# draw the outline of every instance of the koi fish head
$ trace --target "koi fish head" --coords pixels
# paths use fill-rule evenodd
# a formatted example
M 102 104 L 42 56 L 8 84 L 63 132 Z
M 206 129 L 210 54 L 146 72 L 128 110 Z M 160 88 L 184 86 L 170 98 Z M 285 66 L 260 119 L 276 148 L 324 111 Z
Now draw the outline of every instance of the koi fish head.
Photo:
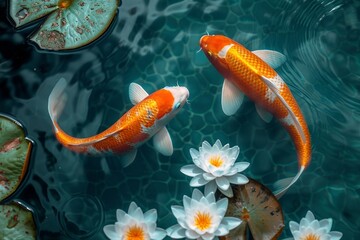
M 189 96 L 189 92 L 187 88 L 185 87 L 175 86 L 177 87 L 166 87 L 160 90 L 153 94 L 152 93 L 152 97 L 156 102 L 159 110 L 157 118 L 160 119 L 166 120 L 166 119 L 170 119 L 176 115 L 184 105 L 186 102 Z
M 222 72 L 224 72 L 220 70 L 226 70 L 228 69 L 227 64 L 226 55 L 230 48 L 234 45 L 234 41 L 229 38 L 226 37 L 221 35 L 205 35 L 201 37 L 200 42 L 200 46 L 203 51 L 208 58 L 213 64 L 215 66 Z

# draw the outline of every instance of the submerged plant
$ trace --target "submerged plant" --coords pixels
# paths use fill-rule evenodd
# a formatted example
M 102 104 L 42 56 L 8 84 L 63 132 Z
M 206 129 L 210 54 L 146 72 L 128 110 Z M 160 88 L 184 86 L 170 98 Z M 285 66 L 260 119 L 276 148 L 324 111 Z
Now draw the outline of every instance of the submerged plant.
M 172 238 L 183 238 L 185 237 L 191 239 L 212 239 L 216 236 L 223 236 L 229 233 L 230 230 L 238 226 L 241 222 L 240 218 L 230 217 L 224 217 L 228 204 L 228 199 L 224 198 L 216 202 L 214 193 L 212 192 L 205 196 L 197 189 L 193 189 L 192 198 L 185 196 L 183 198 L 183 202 L 184 206 L 172 206 L 171 209 L 178 222 L 179 223 L 167 229 L 168 235 Z
M 342 233 L 337 231 L 330 231 L 332 226 L 332 220 L 331 218 L 320 220 L 321 221 L 316 220 L 312 212 L 308 211 L 305 217 L 301 219 L 300 223 L 295 222 L 290 220 L 289 226 L 294 240 L 338 240 L 342 238 Z M 289 238 L 289 240 L 293 238 Z
M 109 0 L 105 1 L 89 0 L 10 0 L 10 5 L 9 9 L 11 18 L 15 21 L 16 27 L 20 27 L 24 25 L 32 22 L 44 16 L 49 15 L 38 31 L 29 38 L 39 45 L 41 49 L 54 50 L 65 50 L 78 48 L 92 42 L 103 34 L 109 26 L 115 16 L 120 0 Z
M 127 213 L 122 210 L 118 209 L 116 213 L 117 221 L 114 225 L 107 225 L 103 228 L 104 232 L 109 239 L 114 240 L 146 240 L 150 239 L 159 240 L 163 239 L 166 235 L 166 231 L 160 228 L 156 228 L 157 212 L 154 208 L 144 213 L 134 202 L 131 202 Z
M 205 185 L 205 196 L 211 192 L 215 193 L 218 188 L 222 193 L 228 197 L 233 197 L 233 192 L 230 184 L 245 184 L 248 182 L 248 178 L 242 174 L 239 173 L 243 171 L 249 166 L 249 162 L 239 162 L 235 163 L 240 151 L 239 147 L 237 146 L 230 148 L 228 143 L 223 147 L 220 141 L 218 139 L 212 147 L 207 141 L 204 141 L 198 151 L 192 148 L 190 150 L 190 154 L 194 163 L 194 164 L 183 166 L 180 171 L 188 176 L 193 177 L 190 183 L 190 186 L 197 187 Z

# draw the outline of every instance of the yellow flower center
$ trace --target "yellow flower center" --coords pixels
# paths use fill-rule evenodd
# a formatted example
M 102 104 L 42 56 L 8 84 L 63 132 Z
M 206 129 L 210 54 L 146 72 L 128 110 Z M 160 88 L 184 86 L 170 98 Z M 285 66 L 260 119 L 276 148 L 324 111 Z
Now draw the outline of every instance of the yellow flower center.
M 59 8 L 67 8 L 72 4 L 73 0 L 60 0 L 58 3 Z
M 220 156 L 218 155 L 210 157 L 209 162 L 211 165 L 218 168 L 218 167 L 222 166 L 222 165 L 224 162 Z
M 210 227 L 212 223 L 212 219 L 210 214 L 205 212 L 197 212 L 195 216 L 194 223 L 194 224 L 196 227 L 198 229 L 202 231 L 206 230 Z
M 301 238 L 301 240 L 320 240 L 320 237 L 312 233 L 311 233 L 307 235 L 306 236 Z
M 145 233 L 143 229 L 139 226 L 135 225 L 133 226 L 131 226 L 127 231 L 125 235 L 125 240 L 145 240 Z

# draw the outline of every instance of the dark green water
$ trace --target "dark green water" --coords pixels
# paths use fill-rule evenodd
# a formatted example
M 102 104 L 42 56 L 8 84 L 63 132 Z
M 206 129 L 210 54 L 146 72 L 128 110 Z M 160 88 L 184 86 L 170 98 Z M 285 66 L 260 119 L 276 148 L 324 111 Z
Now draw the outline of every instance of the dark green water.
M 16 31 L 6 18 L 6 1 L 0 1 L 0 112 L 12 115 L 23 123 L 29 135 L 37 144 L 32 156 L 28 179 L 14 197 L 30 206 L 36 213 L 39 239 L 106 239 L 101 227 L 115 222 L 116 209 L 127 209 L 130 202 L 134 201 L 145 210 L 156 207 L 159 216 L 158 225 L 164 229 L 176 223 L 169 206 L 181 204 L 182 196 L 191 194 L 189 179 L 178 170 L 192 161 L 188 149 L 199 147 L 204 140 L 214 143 L 216 139 L 241 147 L 239 160 L 252 163 L 245 174 L 271 187 L 276 180 L 294 175 L 297 170 L 296 154 L 289 136 L 275 119 L 267 125 L 259 118 L 251 101 L 246 100 L 240 110 L 230 118 L 221 112 L 220 98 L 222 78 L 199 50 L 199 38 L 206 33 L 227 35 L 252 50 L 271 49 L 284 53 L 288 60 L 278 72 L 289 86 L 298 102 L 308 123 L 313 145 L 312 163 L 299 180 L 280 201 L 285 215 L 286 227 L 281 239 L 291 235 L 288 226 L 289 220 L 300 221 L 309 209 L 320 219 L 332 217 L 334 221 L 332 230 L 342 231 L 344 240 L 360 239 L 360 13 L 360 2 L 355 0 L 294 1 L 290 0 L 239 1 L 223 0 L 134 0 L 123 2 L 111 32 L 93 44 L 79 51 L 66 54 L 41 52 L 28 43 L 27 36 L 36 28 L 30 27 Z M 47 109 L 47 97 L 59 77 L 65 77 L 70 83 L 68 90 L 69 100 L 59 123 L 66 132 L 79 137 L 93 135 L 108 127 L 132 106 L 127 95 L 130 82 L 140 83 L 148 92 L 179 83 L 190 90 L 190 105 L 185 106 L 168 127 L 175 149 L 173 156 L 165 157 L 158 154 L 150 142 L 142 146 L 134 163 L 125 169 L 121 168 L 120 157 L 91 158 L 73 153 L 61 146 L 55 139 Z

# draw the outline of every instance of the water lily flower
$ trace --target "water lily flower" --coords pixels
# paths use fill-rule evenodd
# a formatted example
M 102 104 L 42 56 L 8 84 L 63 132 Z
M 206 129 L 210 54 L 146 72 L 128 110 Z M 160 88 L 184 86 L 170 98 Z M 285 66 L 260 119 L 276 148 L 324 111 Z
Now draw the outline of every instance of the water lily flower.
M 205 195 L 211 192 L 215 192 L 218 188 L 222 193 L 228 197 L 233 197 L 233 192 L 230 183 L 235 184 L 245 184 L 249 181 L 247 177 L 239 173 L 246 169 L 250 164 L 247 162 L 239 162 L 235 163 L 240 151 L 239 147 L 237 146 L 230 148 L 228 143 L 223 147 L 219 139 L 215 143 L 212 147 L 207 141 L 204 141 L 198 151 L 192 148 L 190 150 L 190 154 L 194 163 L 194 164 L 183 166 L 180 171 L 188 176 L 193 177 L 190 183 L 190 186 L 197 187 L 205 185 Z
M 312 212 L 308 211 L 305 217 L 301 219 L 300 224 L 290 220 L 289 226 L 292 234 L 295 240 L 336 240 L 341 239 L 343 233 L 336 231 L 330 231 L 332 226 L 332 220 L 331 218 L 320 220 L 321 221 L 316 220 Z
M 172 206 L 171 208 L 173 213 L 179 223 L 167 229 L 168 236 L 176 239 L 185 237 L 189 239 L 212 239 L 217 236 L 223 236 L 229 233 L 229 231 L 241 224 L 242 220 L 234 217 L 224 217 L 228 204 L 228 198 L 223 198 L 216 202 L 214 193 L 212 192 L 205 196 L 197 189 L 193 189 L 192 198 L 185 196 L 183 198 L 184 207 L 180 206 Z
M 115 222 L 115 225 L 106 225 L 103 230 L 107 237 L 112 240 L 148 240 L 150 239 L 159 240 L 163 239 L 166 235 L 166 231 L 160 228 L 156 228 L 157 212 L 154 208 L 144 213 L 134 202 L 131 202 L 127 213 L 122 210 L 118 209 L 116 213 L 117 218 L 117 222 Z

